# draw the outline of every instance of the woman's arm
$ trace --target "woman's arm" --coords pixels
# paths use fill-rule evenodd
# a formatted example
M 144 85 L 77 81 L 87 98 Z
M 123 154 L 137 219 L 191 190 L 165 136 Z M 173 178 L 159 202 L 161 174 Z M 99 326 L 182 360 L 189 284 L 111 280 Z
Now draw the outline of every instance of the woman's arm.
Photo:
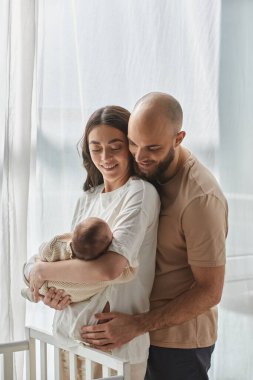
M 92 261 L 83 261 L 78 259 L 48 263 L 42 262 L 35 265 L 30 278 L 32 288 L 37 288 L 36 282 L 53 281 L 60 281 L 76 283 L 91 283 L 99 281 L 109 281 L 114 279 L 120 275 L 128 265 L 135 267 L 139 265 L 139 250 L 149 225 L 156 223 L 159 211 L 160 203 L 158 195 L 154 188 L 140 180 L 131 182 L 131 186 L 124 195 L 124 201 L 119 213 L 116 213 L 113 228 L 113 240 L 108 252 L 97 259 Z M 80 215 L 84 218 L 83 211 L 86 208 L 79 201 L 74 220 L 79 220 Z
M 114 279 L 120 275 L 128 264 L 127 258 L 115 252 L 107 252 L 95 260 L 86 261 L 77 259 L 53 262 L 40 262 L 36 263 L 30 273 L 30 286 L 33 288 L 38 288 L 45 281 L 60 281 L 76 283 L 91 283 L 99 281 L 108 281 Z

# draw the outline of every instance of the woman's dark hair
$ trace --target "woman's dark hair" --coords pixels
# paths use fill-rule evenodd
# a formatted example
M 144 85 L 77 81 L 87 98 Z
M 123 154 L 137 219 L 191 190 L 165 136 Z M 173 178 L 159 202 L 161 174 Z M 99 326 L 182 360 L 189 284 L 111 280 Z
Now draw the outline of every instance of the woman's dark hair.
M 127 140 L 128 127 L 128 123 L 130 115 L 129 111 L 119 106 L 106 106 L 95 111 L 90 117 L 86 125 L 84 135 L 80 142 L 81 147 L 82 151 L 83 165 L 87 172 L 87 177 L 83 186 L 84 191 L 91 189 L 103 183 L 103 178 L 101 173 L 96 167 L 92 161 L 89 148 L 88 139 L 90 132 L 96 127 L 100 125 L 107 125 L 111 127 L 115 128 L 121 131 L 125 135 Z M 130 175 L 134 174 L 133 165 L 133 158 L 129 152 L 129 167 Z

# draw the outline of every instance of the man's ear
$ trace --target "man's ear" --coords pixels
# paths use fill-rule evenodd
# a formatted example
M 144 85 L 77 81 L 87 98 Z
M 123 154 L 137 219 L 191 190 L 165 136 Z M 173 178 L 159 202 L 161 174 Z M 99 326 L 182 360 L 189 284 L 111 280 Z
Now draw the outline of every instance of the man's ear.
M 179 146 L 183 140 L 186 134 L 186 133 L 185 131 L 181 131 L 177 133 L 175 143 L 175 147 Z

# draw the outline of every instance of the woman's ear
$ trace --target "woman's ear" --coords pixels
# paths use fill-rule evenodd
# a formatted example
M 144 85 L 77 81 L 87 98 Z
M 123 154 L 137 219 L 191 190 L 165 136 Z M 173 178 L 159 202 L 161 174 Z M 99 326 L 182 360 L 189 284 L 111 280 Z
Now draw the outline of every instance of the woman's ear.
M 175 147 L 179 146 L 183 140 L 186 134 L 186 133 L 185 131 L 181 131 L 177 133 L 175 143 Z

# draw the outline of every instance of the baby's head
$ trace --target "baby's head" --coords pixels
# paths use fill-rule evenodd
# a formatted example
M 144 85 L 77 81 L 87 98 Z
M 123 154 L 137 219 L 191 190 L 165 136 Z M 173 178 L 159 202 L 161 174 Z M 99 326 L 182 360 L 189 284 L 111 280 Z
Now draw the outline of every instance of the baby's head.
M 74 257 L 83 260 L 91 260 L 95 259 L 105 252 L 110 244 L 112 239 L 112 233 L 108 225 L 104 220 L 94 217 L 89 217 L 78 224 L 75 228 L 73 232 L 72 242 L 71 245 Z

